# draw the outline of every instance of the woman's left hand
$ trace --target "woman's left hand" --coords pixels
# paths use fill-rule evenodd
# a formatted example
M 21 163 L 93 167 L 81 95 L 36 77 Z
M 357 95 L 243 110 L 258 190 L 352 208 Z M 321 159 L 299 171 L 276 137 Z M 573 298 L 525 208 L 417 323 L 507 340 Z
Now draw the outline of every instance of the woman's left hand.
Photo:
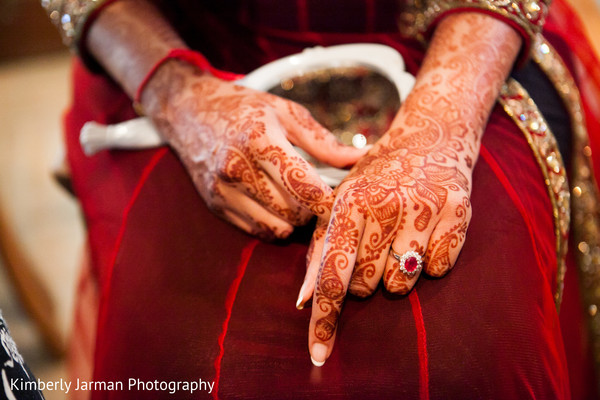
M 308 258 L 307 285 L 316 280 L 316 285 L 309 334 L 309 346 L 317 364 L 324 360 L 332 348 L 324 343 L 333 343 L 337 324 L 346 291 L 363 298 L 373 293 L 382 278 L 388 292 L 406 294 L 412 289 L 423 268 L 429 276 L 443 276 L 454 264 L 462 247 L 471 215 L 470 196 L 472 163 L 467 163 L 452 149 L 438 149 L 435 143 L 425 143 L 420 131 L 405 135 L 403 129 L 396 128 L 390 131 L 359 163 L 336 190 L 336 198 L 328 224 L 322 218 L 314 235 Z M 407 259 L 401 263 L 399 259 L 404 253 Z
M 354 167 L 338 188 L 329 219 L 320 218 L 307 257 L 307 272 L 297 303 L 298 308 L 314 294 L 309 333 L 309 348 L 314 365 L 321 366 L 331 353 L 343 302 L 347 292 L 363 297 L 372 294 L 382 278 L 387 291 L 404 295 L 411 290 L 423 269 L 430 276 L 441 277 L 454 265 L 463 245 L 471 216 L 470 194 L 473 168 L 478 156 L 481 139 L 486 123 L 501 87 L 511 69 L 521 44 L 520 37 L 510 26 L 487 15 L 464 12 L 445 17 L 438 25 L 413 89 L 401 108 L 390 129 Z

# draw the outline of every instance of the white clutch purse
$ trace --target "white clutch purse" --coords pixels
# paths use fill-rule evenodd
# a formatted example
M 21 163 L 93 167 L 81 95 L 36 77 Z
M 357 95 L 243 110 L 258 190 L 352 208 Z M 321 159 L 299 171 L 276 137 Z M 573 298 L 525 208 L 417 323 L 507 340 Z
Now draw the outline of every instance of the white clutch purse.
M 413 87 L 415 78 L 405 70 L 404 62 L 400 54 L 391 47 L 378 44 L 347 44 L 338 46 L 309 48 L 300 53 L 282 58 L 260 67 L 234 83 L 261 91 L 268 91 L 299 102 L 307 107 L 318 121 L 338 135 L 342 142 L 360 147 L 376 140 L 377 136 L 371 137 L 356 130 L 373 130 L 363 127 L 372 122 L 351 121 L 350 127 L 351 131 L 338 126 L 340 118 L 333 118 L 334 114 L 343 113 L 342 120 L 351 120 L 345 114 L 365 114 L 364 109 L 389 107 L 392 102 L 387 97 L 373 103 L 372 97 L 382 97 L 387 88 L 376 79 L 386 79 L 388 86 L 396 89 L 394 113 Z M 85 154 L 90 156 L 104 149 L 143 149 L 164 145 L 165 141 L 148 118 L 142 117 L 113 125 L 102 125 L 95 122 L 88 122 L 83 126 L 80 136 L 81 145 Z M 326 182 L 332 186 L 336 186 L 348 172 L 321 164 L 309 159 Z M 315 97 L 323 93 L 335 103 L 324 106 L 320 99 L 313 105 Z M 368 121 L 378 120 L 378 126 L 386 116 L 379 116 L 379 110 L 373 110 Z M 345 104 L 337 104 L 340 97 Z M 304 157 L 309 158 L 305 153 L 298 149 Z M 352 97 L 362 96 L 362 100 Z

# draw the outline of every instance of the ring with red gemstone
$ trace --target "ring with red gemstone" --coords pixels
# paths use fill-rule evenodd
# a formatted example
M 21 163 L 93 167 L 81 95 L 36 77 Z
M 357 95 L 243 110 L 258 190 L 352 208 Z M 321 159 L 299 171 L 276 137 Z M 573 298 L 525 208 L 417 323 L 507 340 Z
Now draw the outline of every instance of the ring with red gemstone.
M 397 253 L 390 247 L 390 252 L 395 259 L 399 261 L 400 265 L 400 269 L 403 273 L 409 277 L 412 277 L 418 272 L 422 269 L 422 258 L 420 254 L 414 251 L 408 251 L 401 255 Z

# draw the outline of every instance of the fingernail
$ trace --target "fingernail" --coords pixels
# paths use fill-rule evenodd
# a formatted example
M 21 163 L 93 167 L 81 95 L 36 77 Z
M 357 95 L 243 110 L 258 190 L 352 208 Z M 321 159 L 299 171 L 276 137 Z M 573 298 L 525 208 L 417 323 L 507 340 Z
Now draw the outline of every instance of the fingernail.
M 296 307 L 298 310 L 302 310 L 304 306 L 303 302 L 304 288 L 305 290 L 306 280 L 301 287 L 298 298 L 296 303 Z
M 311 349 L 311 360 L 314 365 L 318 367 L 320 367 L 325 364 L 327 353 L 327 346 L 321 343 L 314 343 Z

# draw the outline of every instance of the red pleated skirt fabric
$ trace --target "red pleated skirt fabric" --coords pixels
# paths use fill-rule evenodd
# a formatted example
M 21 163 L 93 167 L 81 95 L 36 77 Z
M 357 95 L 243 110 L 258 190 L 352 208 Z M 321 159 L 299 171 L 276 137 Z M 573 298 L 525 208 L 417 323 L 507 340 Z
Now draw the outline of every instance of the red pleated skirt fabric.
M 290 239 L 269 244 L 252 238 L 209 213 L 175 154 L 167 147 L 142 151 L 106 151 L 89 158 L 83 155 L 78 144 L 78 132 L 86 120 L 112 123 L 133 117 L 129 99 L 106 76 L 90 74 L 78 61 L 74 65 L 74 102 L 66 117 L 66 137 L 74 187 L 86 218 L 92 262 L 101 293 L 93 380 L 100 382 L 123 382 L 125 390 L 100 390 L 93 392 L 93 399 L 167 398 L 276 399 L 332 398 L 472 399 L 571 399 L 568 369 L 559 319 L 554 303 L 557 270 L 552 210 L 541 172 L 523 135 L 498 106 L 494 109 L 483 139 L 481 154 L 474 170 L 472 201 L 473 215 L 466 242 L 454 269 L 442 279 L 421 278 L 409 296 L 392 296 L 381 287 L 368 299 L 348 298 L 345 304 L 333 355 L 320 369 L 311 364 L 307 348 L 310 307 L 300 311 L 295 308 L 296 297 L 304 276 L 306 253 L 312 227 L 299 228 Z M 423 54 L 419 47 L 392 34 L 309 34 L 285 37 L 272 32 L 257 32 L 255 40 L 268 50 L 251 62 L 259 64 L 315 44 L 327 45 L 348 42 L 377 42 L 395 46 L 403 55 L 410 71 L 416 72 Z M 139 386 L 129 388 L 130 378 L 137 382 L 214 382 L 211 393 L 145 389 Z

